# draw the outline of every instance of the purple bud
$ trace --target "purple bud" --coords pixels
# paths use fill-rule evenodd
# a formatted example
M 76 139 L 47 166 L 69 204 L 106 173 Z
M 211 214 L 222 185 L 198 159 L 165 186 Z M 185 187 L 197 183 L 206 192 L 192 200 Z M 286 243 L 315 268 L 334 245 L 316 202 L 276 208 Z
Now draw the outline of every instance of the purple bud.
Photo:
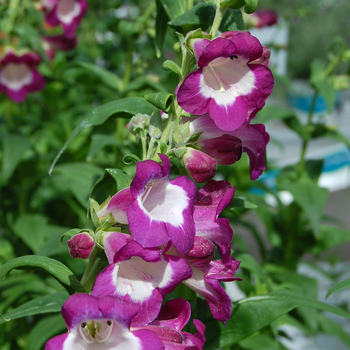
M 216 174 L 217 164 L 217 160 L 204 153 L 195 149 L 189 148 L 182 158 L 182 161 L 186 169 L 195 182 L 202 183 L 211 180 Z
M 241 158 L 242 152 L 242 141 L 237 137 L 225 134 L 219 137 L 205 140 L 198 142 L 201 146 L 201 150 L 217 160 L 218 164 L 225 165 L 229 165 L 234 163 Z
M 94 239 L 87 233 L 85 231 L 74 236 L 69 240 L 67 242 L 69 248 L 69 252 L 72 258 L 81 258 L 85 259 L 89 258 L 89 257 L 94 249 L 95 245 Z

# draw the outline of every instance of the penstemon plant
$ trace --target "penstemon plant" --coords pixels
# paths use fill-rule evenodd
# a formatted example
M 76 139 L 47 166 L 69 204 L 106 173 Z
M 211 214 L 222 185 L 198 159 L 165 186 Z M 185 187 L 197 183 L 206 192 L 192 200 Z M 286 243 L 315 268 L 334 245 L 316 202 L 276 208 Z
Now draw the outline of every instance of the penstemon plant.
M 55 178 L 57 168 L 64 172 L 57 163 L 67 147 L 87 127 L 101 125 L 113 116 L 117 117 L 117 143 L 97 134 L 95 140 L 115 146 L 116 158 L 109 164 L 110 158 L 106 157 L 106 169 L 89 192 L 88 220 L 80 217 L 81 228 L 69 229 L 61 238 L 61 244 L 67 244 L 70 256 L 65 263 L 46 256 L 44 250 L 9 260 L 0 269 L 1 280 L 15 269 L 43 270 L 60 283 L 59 287 L 50 280 L 54 292 L 28 301 L 4 314 L 2 324 L 27 316 L 56 313 L 40 320 L 24 348 L 54 350 L 65 349 L 94 350 L 141 349 L 258 349 L 262 341 L 273 349 L 285 349 L 278 339 L 277 320 L 283 316 L 295 319 L 287 314 L 296 308 L 307 307 L 325 310 L 350 319 L 346 311 L 316 300 L 314 296 L 290 292 L 288 284 L 280 275 L 294 273 L 298 258 L 294 259 L 299 231 L 293 230 L 291 220 L 301 225 L 304 206 L 300 200 L 288 207 L 279 209 L 286 216 L 275 220 L 275 230 L 285 242 L 284 262 L 273 256 L 264 271 L 249 254 L 237 254 L 232 250 L 233 230 L 227 217 L 238 222 L 232 209 L 255 207 L 247 198 L 234 198 L 235 191 L 243 190 L 219 178 L 244 162 L 244 152 L 249 157 L 249 170 L 241 181 L 244 185 L 258 179 L 266 168 L 265 151 L 270 138 L 263 124 L 255 123 L 273 89 L 274 78 L 269 66 L 270 51 L 244 28 L 242 12 L 254 13 L 258 1 L 245 0 L 179 1 L 160 0 L 144 10 L 131 34 L 126 35 L 125 73 L 123 79 L 104 68 L 84 62 L 71 62 L 67 66 L 80 68 L 99 79 L 118 94 L 118 99 L 102 104 L 89 113 L 76 127 L 51 165 L 50 174 Z M 13 49 L 15 41 L 10 42 L 15 16 L 12 11 L 6 26 L 8 44 L 1 59 L 0 88 L 14 102 L 23 102 L 28 94 L 45 88 L 44 79 L 36 69 L 40 62 L 40 55 Z M 150 79 L 146 84 L 141 75 L 131 82 L 132 52 L 136 46 L 136 36 L 152 29 L 155 24 L 153 34 L 158 58 L 162 55 L 168 25 L 175 29 L 177 41 L 173 48 L 181 58 L 163 62 L 163 67 L 177 77 L 171 92 Z M 87 10 L 87 1 L 43 1 L 40 7 L 47 26 L 58 27 L 56 35 L 43 35 L 41 48 L 46 54 L 46 60 L 53 60 L 58 51 L 72 50 L 77 43 L 76 32 Z M 233 302 L 224 286 L 227 281 L 242 283 L 242 289 L 248 291 L 246 298 Z M 291 184 L 305 179 L 307 166 L 305 156 L 308 138 L 305 138 L 300 163 Z M 314 84 L 315 96 L 324 91 L 322 85 L 331 75 L 337 63 L 347 55 L 343 53 L 341 59 L 334 59 L 326 73 Z M 85 174 L 83 166 L 80 175 L 72 173 L 70 189 L 84 205 L 84 197 L 77 189 Z M 288 221 L 287 238 L 277 229 Z M 312 105 L 306 130 L 312 128 Z M 39 328 L 45 326 L 46 319 L 49 330 L 44 336 Z M 249 282 L 248 270 L 256 280 L 255 286 Z M 153 88 L 145 91 L 136 88 L 148 84 Z M 346 334 L 339 331 L 337 335 L 348 341 Z M 99 153 L 91 148 L 89 155 Z M 151 19 L 156 8 L 155 23 Z M 18 231 L 24 226 L 15 224 Z

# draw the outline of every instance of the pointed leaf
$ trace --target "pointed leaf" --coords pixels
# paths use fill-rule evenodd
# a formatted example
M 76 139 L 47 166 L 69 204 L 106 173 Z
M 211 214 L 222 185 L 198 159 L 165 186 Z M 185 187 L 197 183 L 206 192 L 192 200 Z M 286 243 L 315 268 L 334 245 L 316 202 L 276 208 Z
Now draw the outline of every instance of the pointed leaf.
M 325 226 L 321 226 L 317 244 L 313 248 L 312 253 L 316 254 L 328 249 L 346 242 L 350 241 L 350 231 L 348 230 L 333 226 L 327 226 L 323 225 Z
M 113 101 L 98 107 L 88 114 L 75 128 L 66 142 L 59 152 L 51 166 L 49 172 L 50 176 L 56 163 L 61 155 L 65 150 L 74 137 L 87 127 L 99 125 L 103 124 L 107 119 L 118 114 L 118 117 L 125 118 L 138 113 L 148 114 L 150 115 L 157 109 L 144 99 L 139 97 L 128 97 L 120 100 Z
M 10 321 L 16 319 L 28 316 L 40 314 L 52 312 L 59 312 L 62 306 L 65 301 L 70 295 L 66 292 L 58 292 L 56 293 L 50 294 L 30 301 L 7 313 L 7 314 L 3 315 L 5 319 Z M 2 318 L 0 318 L 0 324 L 7 322 Z
M 226 10 L 219 28 L 221 32 L 232 31 L 238 31 L 236 30 L 244 31 L 245 29 L 244 20 L 243 22 L 242 12 L 238 9 L 232 9 L 230 8 Z
M 252 209 L 257 208 L 257 205 L 249 201 L 239 198 L 233 198 L 230 205 L 231 208 L 239 208 Z
M 347 279 L 338 283 L 329 289 L 329 290 L 326 297 L 328 298 L 330 295 L 334 293 L 342 290 L 348 288 L 350 288 L 350 278 Z
M 46 317 L 37 322 L 28 335 L 26 346 L 24 350 L 40 350 L 45 343 L 51 338 L 57 334 L 63 332 L 67 330 L 66 326 L 61 314 L 58 314 Z
M 314 83 L 314 85 L 325 101 L 327 108 L 327 112 L 330 113 L 332 112 L 335 106 L 336 91 L 332 82 L 327 81 L 323 80 L 325 81 L 318 81 Z
M 174 73 L 179 75 L 180 77 L 182 73 L 182 72 L 180 67 L 174 62 L 170 60 L 167 60 L 163 62 L 163 69 L 166 70 L 170 70 L 174 72 Z
M 7 135 L 2 138 L 3 153 L 2 158 L 1 183 L 6 184 L 9 179 L 16 168 L 20 162 L 25 152 L 29 149 L 30 145 L 29 141 L 26 137 L 19 135 Z
M 68 292 L 86 292 L 82 286 L 73 273 L 69 268 L 57 260 L 41 256 L 31 255 L 26 256 L 18 257 L 6 263 L 0 267 L 0 281 L 4 280 L 9 273 L 14 269 L 18 269 L 35 270 L 37 269 L 44 270 L 50 274 L 61 284 L 66 288 Z
M 252 350 L 280 350 L 279 344 L 278 341 L 269 336 L 265 334 L 253 334 L 253 335 L 239 342 L 239 344 L 243 349 Z
M 265 124 L 271 121 L 280 119 L 284 119 L 286 118 L 295 116 L 295 113 L 290 109 L 285 108 L 276 106 L 266 106 L 259 112 L 255 118 L 255 120 L 259 123 Z
M 146 95 L 145 94 L 145 99 L 159 109 L 163 110 L 165 112 L 169 112 L 172 106 L 174 99 L 174 95 L 169 93 L 159 92 L 158 93 L 154 93 Z

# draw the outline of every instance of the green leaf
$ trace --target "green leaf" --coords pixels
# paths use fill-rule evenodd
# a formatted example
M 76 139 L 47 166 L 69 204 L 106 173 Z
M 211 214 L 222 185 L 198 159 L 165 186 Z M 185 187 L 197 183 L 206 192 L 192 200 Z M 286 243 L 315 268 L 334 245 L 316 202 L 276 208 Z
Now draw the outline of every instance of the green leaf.
M 59 181 L 61 189 L 65 188 L 67 190 L 71 191 L 75 197 L 83 207 L 86 207 L 88 201 L 90 189 L 97 177 L 101 175 L 102 169 L 98 167 L 88 163 L 69 163 L 65 164 L 58 165 L 55 169 L 53 180 L 55 181 Z
M 186 30 L 193 30 L 199 28 L 206 30 L 212 23 L 214 19 L 215 15 L 216 9 L 214 5 L 209 3 L 199 3 L 190 10 L 185 13 L 181 16 L 177 17 L 169 22 L 170 26 L 179 31 L 180 31 L 182 27 L 186 26 Z
M 170 19 L 172 20 L 177 17 L 182 15 L 182 14 L 186 12 L 186 0 L 175 0 L 177 1 L 171 0 L 160 0 L 163 6 L 165 11 Z
M 244 9 L 245 12 L 249 14 L 253 13 L 256 9 L 258 5 L 258 0 L 245 0 L 246 5 Z
M 156 19 L 156 23 L 155 27 L 156 31 L 155 43 L 156 49 L 156 54 L 157 58 L 161 58 L 167 27 L 167 23 L 169 19 L 165 11 L 163 6 L 160 2 L 159 0 L 156 0 L 157 12 Z
M 101 80 L 104 84 L 115 90 L 119 92 L 123 90 L 123 82 L 118 76 L 106 69 L 91 63 L 85 62 L 74 62 L 74 65 L 78 65 L 89 73 L 91 73 Z
M 11 320 L 34 315 L 47 313 L 52 312 L 59 312 L 61 309 L 63 304 L 70 295 L 65 292 L 59 292 L 50 294 L 30 301 L 20 306 L 4 315 L 3 315 L 6 320 Z M 7 322 L 2 318 L 0 318 L 0 324 Z
M 73 273 L 68 267 L 58 261 L 57 260 L 41 256 L 31 255 L 26 256 L 18 257 L 6 263 L 0 267 L 0 281 L 4 280 L 9 273 L 14 269 L 18 269 L 35 270 L 37 269 L 46 271 L 50 274 L 71 293 L 75 292 L 86 292 L 82 286 Z
M 107 119 L 118 114 L 118 117 L 124 118 L 129 117 L 138 113 L 146 114 L 151 115 L 156 109 L 155 107 L 144 99 L 139 97 L 129 97 L 113 101 L 98 107 L 88 114 L 75 128 L 66 142 L 59 152 L 52 164 L 49 171 L 50 176 L 54 167 L 59 158 L 76 135 L 86 128 L 92 126 L 100 125 L 104 123 Z
M 2 184 L 6 184 L 9 179 L 20 162 L 25 152 L 29 149 L 30 145 L 29 141 L 26 137 L 19 135 L 12 135 L 8 134 L 10 135 L 3 136 L 1 141 L 2 141 L 3 150 L 2 159 L 1 182 Z
M 239 198 L 233 198 L 230 205 L 230 208 L 238 208 L 253 209 L 257 208 L 257 205 L 249 201 Z
M 253 335 L 239 342 L 239 344 L 243 349 L 254 350 L 280 350 L 279 344 L 278 341 L 269 336 L 265 334 L 253 334 Z
M 338 141 L 345 144 L 346 146 L 350 148 L 350 142 L 349 138 L 345 135 L 341 133 L 337 130 L 333 130 L 329 127 L 328 127 L 326 132 L 322 135 L 323 137 Z
M 255 118 L 255 120 L 259 123 L 265 124 L 271 121 L 276 120 L 283 119 L 295 116 L 294 112 L 292 110 L 280 107 L 274 106 L 266 106 L 259 112 Z
M 263 282 L 267 285 L 270 290 L 272 290 L 272 287 L 268 278 L 261 266 L 251 255 L 247 254 L 239 254 L 235 256 L 235 259 L 241 261 L 240 266 L 240 267 L 248 270 L 251 272 Z
M 179 75 L 180 77 L 182 74 L 182 72 L 180 67 L 174 62 L 170 60 L 167 60 L 163 62 L 163 69 L 166 70 L 170 70 L 174 72 L 174 73 Z
M 117 186 L 117 192 L 118 192 L 125 188 L 129 187 L 131 183 L 131 179 L 130 176 L 123 171 L 119 169 L 115 169 L 107 168 L 109 169 L 105 169 L 103 174 L 97 181 L 93 187 L 90 193 L 90 197 L 92 197 L 95 192 L 101 188 L 105 186 L 109 186 L 112 184 L 116 184 Z
M 219 28 L 221 32 L 232 31 L 238 31 L 236 30 L 244 31 L 245 29 L 244 20 L 243 22 L 242 12 L 238 9 L 230 9 L 230 8 L 226 10 Z
M 350 231 L 342 228 L 330 226 L 321 226 L 317 244 L 313 248 L 312 253 L 317 254 L 328 249 L 333 247 L 344 243 L 350 241 Z
M 328 298 L 328 297 L 334 293 L 342 290 L 348 288 L 350 288 L 350 278 L 347 279 L 336 284 L 332 287 L 329 290 L 326 297 Z
M 159 109 L 163 110 L 165 112 L 169 112 L 172 106 L 174 99 L 174 95 L 169 93 L 159 92 L 158 93 L 154 93 L 146 95 L 145 94 L 145 99 Z
M 237 302 L 233 303 L 233 311 L 230 319 L 226 323 L 226 327 L 220 323 L 207 324 L 207 328 L 211 328 L 210 336 L 207 337 L 206 349 L 212 350 L 226 346 L 231 346 L 272 323 L 276 319 L 289 312 L 299 306 L 304 306 L 330 312 L 346 318 L 350 319 L 350 314 L 341 309 L 325 303 L 315 300 L 298 296 L 291 293 L 282 292 L 274 292 L 267 295 L 263 295 L 242 299 Z
M 59 333 L 64 332 L 67 330 L 66 326 L 61 314 L 55 314 L 57 315 L 48 316 L 42 319 L 38 322 L 35 325 L 31 330 L 28 335 L 26 346 L 24 350 L 40 350 L 45 343 L 51 338 Z
M 336 91 L 332 82 L 327 81 L 323 80 L 325 81 L 320 81 L 314 82 L 314 85 L 318 92 L 321 94 L 325 101 L 327 108 L 327 112 L 330 113 L 332 112 L 335 106 Z
M 37 214 L 25 214 L 18 217 L 13 227 L 13 229 L 18 237 L 20 237 L 27 246 L 35 253 L 37 253 L 44 243 L 47 235 L 46 231 L 48 218 L 43 215 Z
M 233 9 L 239 9 L 245 5 L 245 0 L 222 0 L 220 3 L 221 7 L 229 7 Z
M 314 182 L 307 178 L 302 178 L 298 183 L 284 182 L 278 186 L 283 189 L 289 191 L 293 196 L 296 203 L 304 210 L 305 214 L 309 220 L 311 226 L 316 237 L 319 236 L 319 227 L 323 208 L 326 202 L 328 195 L 328 190 L 324 188 L 319 187 L 316 182 Z

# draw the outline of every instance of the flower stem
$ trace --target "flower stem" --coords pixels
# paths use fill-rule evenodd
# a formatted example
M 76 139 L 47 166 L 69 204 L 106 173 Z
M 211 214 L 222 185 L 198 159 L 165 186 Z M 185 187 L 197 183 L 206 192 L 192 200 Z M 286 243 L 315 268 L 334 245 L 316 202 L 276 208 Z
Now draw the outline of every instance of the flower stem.
M 88 286 L 87 284 L 90 280 L 90 276 L 94 268 L 95 264 L 98 259 L 98 255 L 101 249 L 100 248 L 96 246 L 89 258 L 89 261 L 84 273 L 80 282 L 81 284 L 87 292 L 90 292 L 90 290 L 88 290 Z
M 309 141 L 309 139 L 304 139 L 303 142 L 300 160 L 299 166 L 300 172 L 300 176 L 301 176 L 304 170 L 305 166 L 305 162 L 306 152 Z M 310 109 L 309 111 L 307 123 L 305 128 L 306 128 L 307 131 L 310 127 L 312 123 L 312 119 L 316 102 L 318 93 L 317 90 L 315 90 Z
M 210 34 L 211 34 L 214 39 L 216 35 L 219 28 L 224 15 L 227 9 L 227 7 L 220 7 L 220 3 L 219 2 L 216 6 L 216 11 L 215 16 L 211 29 Z

